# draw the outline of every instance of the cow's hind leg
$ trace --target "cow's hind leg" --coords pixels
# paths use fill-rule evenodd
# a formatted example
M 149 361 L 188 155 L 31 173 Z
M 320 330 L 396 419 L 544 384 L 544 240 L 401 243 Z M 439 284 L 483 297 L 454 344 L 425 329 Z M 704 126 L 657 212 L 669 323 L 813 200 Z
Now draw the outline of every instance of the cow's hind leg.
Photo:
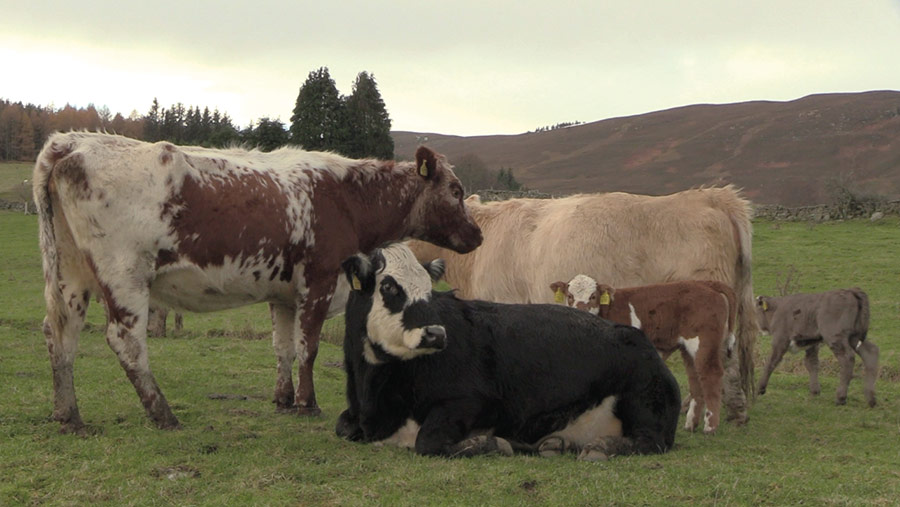
M 104 277 L 98 276 L 107 306 L 107 343 L 117 355 L 120 363 L 134 387 L 150 419 L 161 429 L 174 429 L 180 427 L 150 369 L 147 345 L 147 328 L 149 309 L 149 287 L 139 280 L 148 279 L 126 269 L 122 272 L 112 276 L 107 272 Z M 107 263 L 112 263 L 113 259 L 107 259 Z M 128 265 L 121 261 L 118 265 Z M 118 280 L 114 284 L 109 280 Z
M 879 350 L 876 344 L 869 341 L 861 341 L 856 351 L 860 356 L 865 367 L 864 378 L 864 392 L 868 405 L 873 408 L 876 404 L 875 391 L 874 387 L 878 374 L 878 360 Z
M 73 369 L 79 335 L 83 326 L 90 299 L 88 284 L 73 274 L 61 274 L 59 287 L 46 287 L 47 301 L 47 314 L 43 323 L 43 331 L 50 358 L 54 393 L 54 402 L 53 419 L 61 423 L 60 431 L 64 433 L 81 432 L 84 426 L 78 408 L 75 394 Z
M 828 344 L 839 363 L 840 368 L 839 377 L 839 382 L 836 391 L 835 403 L 843 406 L 846 402 L 849 384 L 852 378 L 855 356 L 853 352 L 847 344 L 847 339 L 840 338 Z
M 689 397 L 685 398 L 688 402 L 685 418 L 684 430 L 693 431 L 700 426 L 701 414 L 704 404 L 704 399 L 702 387 L 695 366 L 694 359 L 686 349 L 682 348 L 681 353 L 684 363 L 689 385 Z
M 709 434 L 715 432 L 719 424 L 724 371 L 720 349 L 716 346 L 706 347 L 702 341 L 694 362 L 702 395 L 702 399 L 705 403 L 704 422 L 704 433 Z M 706 340 L 705 344 L 710 344 L 711 340 Z M 700 339 L 711 337 L 707 336 Z M 704 406 L 701 402 L 700 407 Z
M 819 344 L 813 344 L 805 350 L 804 364 L 809 374 L 809 390 L 811 395 L 816 396 L 820 394 L 821 389 L 818 377 L 819 367 L 819 359 L 818 355 L 819 349 Z
M 276 405 L 276 410 L 281 412 L 294 411 L 294 388 L 292 380 L 292 373 L 293 363 L 296 357 L 296 349 L 293 339 L 296 320 L 294 308 L 282 305 L 270 304 L 270 311 L 273 327 L 273 346 L 277 361 L 277 375 L 273 401 Z

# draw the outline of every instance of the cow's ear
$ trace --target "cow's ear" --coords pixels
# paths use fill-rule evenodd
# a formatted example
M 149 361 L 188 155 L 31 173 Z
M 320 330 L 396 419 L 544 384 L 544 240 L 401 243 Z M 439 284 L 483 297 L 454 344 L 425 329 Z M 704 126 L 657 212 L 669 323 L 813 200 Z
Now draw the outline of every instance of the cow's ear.
M 555 302 L 560 304 L 565 303 L 566 296 L 566 292 L 568 289 L 568 283 L 560 281 L 557 281 L 550 284 L 550 288 L 554 293 L 554 298 Z
M 440 280 L 443 276 L 446 270 L 445 261 L 439 258 L 426 263 L 421 264 L 429 274 L 433 282 Z
M 416 172 L 422 177 L 426 179 L 431 179 L 437 171 L 437 155 L 430 149 L 424 146 L 420 146 L 417 150 L 416 155 Z
M 477 194 L 472 194 L 465 199 L 465 203 L 468 205 L 473 204 L 481 204 L 481 199 L 479 195 Z
M 597 283 L 596 288 L 600 305 L 609 305 L 614 299 L 615 288 L 607 284 Z
M 374 272 L 370 261 L 368 257 L 361 254 L 357 254 L 346 259 L 342 264 L 342 270 L 343 270 L 352 290 L 357 291 L 363 290 L 365 287 L 369 287 L 373 285 L 372 280 Z

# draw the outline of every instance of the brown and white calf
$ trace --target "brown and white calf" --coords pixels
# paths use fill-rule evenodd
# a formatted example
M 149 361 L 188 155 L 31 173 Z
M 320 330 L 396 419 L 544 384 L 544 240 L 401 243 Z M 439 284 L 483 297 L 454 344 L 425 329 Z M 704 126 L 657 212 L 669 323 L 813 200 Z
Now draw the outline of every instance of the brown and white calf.
M 465 253 L 481 244 L 481 232 L 465 208 L 462 186 L 445 159 L 427 148 L 418 148 L 415 162 L 353 160 L 333 154 L 284 148 L 271 152 L 176 146 L 167 142 L 151 144 L 114 135 L 76 132 L 52 134 L 36 160 L 33 183 L 38 212 L 47 308 L 44 330 L 53 372 L 54 416 L 65 432 L 83 427 L 75 396 L 72 365 L 91 292 L 101 294 L 107 306 L 107 338 L 151 419 L 162 429 L 179 425 L 149 368 L 146 339 L 150 301 L 173 309 L 205 312 L 266 301 L 270 304 L 277 365 L 275 401 L 280 409 L 295 407 L 299 413 L 318 414 L 312 374 L 322 324 L 328 313 L 344 309 L 332 302 L 342 260 L 360 251 L 367 252 L 387 242 L 414 237 Z M 299 379 L 295 392 L 292 381 L 292 363 L 299 355 Z
M 867 339 L 869 323 L 869 304 L 867 295 L 859 288 L 835 290 L 812 294 L 795 294 L 782 297 L 758 296 L 757 301 L 757 315 L 761 329 L 772 336 L 772 351 L 759 382 L 758 393 L 764 394 L 771 374 L 789 348 L 793 351 L 805 350 L 805 365 L 810 375 L 810 393 L 817 396 L 820 392 L 818 352 L 820 344 L 825 343 L 832 351 L 839 362 L 840 374 L 836 395 L 836 404 L 845 405 L 849 383 L 853 375 L 854 354 L 859 354 L 864 364 L 864 394 L 870 407 L 876 405 L 874 386 L 878 373 L 878 347 Z
M 704 418 L 704 433 L 714 433 L 719 425 L 724 370 L 723 353 L 730 355 L 735 341 L 736 298 L 732 289 L 724 283 L 713 281 L 684 281 L 618 289 L 596 281 L 585 275 L 578 275 L 569 282 L 555 282 L 550 286 L 556 295 L 556 301 L 594 314 L 617 323 L 630 325 L 644 331 L 664 360 L 674 351 L 679 350 L 683 358 L 689 382 L 690 394 L 685 429 L 691 431 L 699 427 L 701 412 L 706 407 Z

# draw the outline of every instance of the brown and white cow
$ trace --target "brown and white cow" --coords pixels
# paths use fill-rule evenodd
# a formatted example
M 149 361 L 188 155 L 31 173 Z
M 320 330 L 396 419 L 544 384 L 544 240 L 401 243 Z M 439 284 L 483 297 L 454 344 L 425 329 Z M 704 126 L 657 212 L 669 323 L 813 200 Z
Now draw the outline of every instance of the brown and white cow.
M 840 368 L 839 382 L 836 393 L 836 404 L 841 405 L 846 404 L 848 387 L 853 374 L 854 354 L 859 354 L 865 367 L 864 380 L 864 393 L 869 407 L 876 406 L 874 386 L 878 373 L 878 347 L 867 339 L 870 312 L 868 297 L 859 287 L 812 294 L 795 294 L 782 297 L 771 297 L 761 296 L 757 298 L 758 319 L 761 329 L 772 336 L 772 351 L 759 382 L 758 391 L 760 395 L 765 393 L 770 376 L 788 350 L 796 351 L 805 350 L 804 362 L 810 376 L 810 393 L 816 395 L 820 394 L 818 351 L 823 342 L 831 349 L 838 361 Z
M 704 413 L 704 433 L 714 433 L 719 425 L 723 374 L 723 354 L 730 354 L 735 341 L 736 298 L 732 289 L 723 283 L 714 281 L 687 281 L 626 288 L 617 288 L 598 282 L 586 275 L 579 274 L 567 283 L 559 281 L 550 285 L 557 302 L 586 311 L 611 321 L 636 327 L 645 333 L 665 361 L 676 350 L 681 352 L 689 382 L 690 396 L 685 426 L 686 430 L 692 431 L 699 427 L 701 413 Z
M 472 253 L 461 255 L 417 241 L 409 242 L 420 262 L 442 257 L 447 263 L 446 281 L 464 298 L 513 303 L 548 303 L 554 300 L 546 286 L 557 280 L 568 280 L 580 273 L 587 273 L 617 288 L 685 280 L 718 280 L 730 286 L 738 297 L 737 361 L 728 361 L 724 399 L 729 420 L 744 423 L 747 419 L 747 397 L 754 392 L 753 371 L 754 346 L 757 332 L 751 271 L 751 206 L 731 185 L 726 187 L 694 189 L 664 196 L 648 196 L 623 193 L 585 194 L 556 199 L 513 199 L 499 202 L 481 203 L 476 195 L 467 199 L 470 212 L 484 233 L 484 244 Z
M 38 206 L 47 308 L 44 329 L 53 372 L 54 416 L 66 431 L 83 427 L 76 403 L 72 370 L 78 336 L 92 291 L 101 294 L 107 306 L 107 340 L 133 384 L 150 418 L 162 429 L 179 425 L 150 370 L 146 340 L 149 301 L 180 310 L 206 312 L 265 301 L 270 303 L 277 364 L 275 401 L 281 410 L 296 406 L 299 413 L 318 414 L 312 374 L 322 324 L 328 313 L 343 259 L 402 238 L 419 238 L 465 253 L 481 244 L 481 234 L 464 205 L 462 186 L 445 159 L 427 148 L 418 148 L 415 162 L 352 160 L 334 154 L 285 148 L 268 153 L 238 149 L 221 150 L 176 146 L 167 142 L 152 144 L 108 134 L 76 132 L 52 134 L 38 157 L 34 172 L 34 198 Z M 299 380 L 295 393 L 290 369 L 299 355 Z

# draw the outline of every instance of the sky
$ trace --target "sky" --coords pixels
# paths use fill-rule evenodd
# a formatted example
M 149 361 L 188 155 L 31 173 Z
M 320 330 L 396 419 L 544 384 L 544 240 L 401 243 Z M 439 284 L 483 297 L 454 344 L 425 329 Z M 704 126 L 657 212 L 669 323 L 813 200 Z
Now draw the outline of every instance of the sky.
M 341 95 L 349 95 L 359 71 L 373 74 L 395 130 L 471 136 L 521 133 L 564 122 L 589 122 L 700 103 L 728 103 L 755 100 L 793 100 L 810 94 L 900 89 L 900 0 L 778 0 L 484 1 L 384 1 L 158 0 L 137 2 L 125 0 L 0 0 L 0 98 L 42 105 L 106 106 L 113 112 L 146 114 L 154 97 L 164 108 L 178 102 L 227 112 L 240 127 L 265 116 L 288 124 L 300 88 L 312 70 L 327 66 Z

